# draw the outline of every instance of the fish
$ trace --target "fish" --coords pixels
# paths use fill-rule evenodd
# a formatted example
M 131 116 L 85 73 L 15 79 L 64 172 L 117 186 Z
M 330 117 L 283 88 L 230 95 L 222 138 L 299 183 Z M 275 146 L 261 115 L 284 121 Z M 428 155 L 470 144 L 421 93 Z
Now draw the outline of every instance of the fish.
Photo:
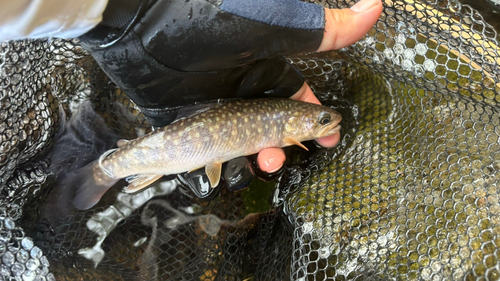
M 204 168 L 212 188 L 217 187 L 220 181 L 222 164 L 237 157 L 252 155 L 266 148 L 275 147 L 284 147 L 296 145 L 308 150 L 301 142 L 335 134 L 340 131 L 341 115 L 335 110 L 326 106 L 283 98 L 263 98 L 265 99 L 237 100 L 217 104 L 206 109 L 202 109 L 189 116 L 179 119 L 168 125 L 155 130 L 137 139 L 118 141 L 118 147 L 110 150 L 103 154 L 98 159 L 84 167 L 68 180 L 70 185 L 78 185 L 73 204 L 77 209 L 84 210 L 92 208 L 111 187 L 121 179 L 126 178 L 129 183 L 123 192 L 134 193 L 148 186 L 163 176 L 195 171 Z

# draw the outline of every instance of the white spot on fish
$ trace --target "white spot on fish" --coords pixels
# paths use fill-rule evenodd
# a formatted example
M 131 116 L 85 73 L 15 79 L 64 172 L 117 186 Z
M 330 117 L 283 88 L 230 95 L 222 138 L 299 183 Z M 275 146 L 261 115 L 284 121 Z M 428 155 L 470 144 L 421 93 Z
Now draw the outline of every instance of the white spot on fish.
M 196 138 L 200 137 L 200 133 L 198 132 L 196 132 L 195 135 L 195 137 L 198 137 Z
M 244 119 L 245 122 L 248 122 L 248 118 L 246 116 Z
M 259 127 L 258 129 L 258 133 L 262 133 L 262 128 Z
M 237 112 L 237 116 L 240 117 L 241 115 L 241 113 Z
M 177 139 L 173 141 L 174 146 L 175 145 L 178 145 L 180 143 L 179 140 L 178 141 Z

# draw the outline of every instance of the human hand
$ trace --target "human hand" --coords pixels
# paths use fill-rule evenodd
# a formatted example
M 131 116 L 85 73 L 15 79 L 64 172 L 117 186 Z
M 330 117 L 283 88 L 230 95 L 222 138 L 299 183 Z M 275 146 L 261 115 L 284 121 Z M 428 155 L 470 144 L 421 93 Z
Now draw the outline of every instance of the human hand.
M 120 0 L 109 0 L 102 24 L 80 38 L 82 44 L 93 56 L 107 74 L 137 105 L 154 127 L 164 126 L 173 121 L 179 108 L 197 103 L 210 102 L 218 99 L 275 97 L 290 98 L 310 102 L 319 103 L 299 72 L 288 64 L 283 56 L 304 52 L 333 50 L 348 46 L 361 38 L 377 20 L 382 10 L 381 0 L 362 0 L 350 9 L 334 10 L 296 0 L 224 0 L 220 1 L 200 0 L 138 0 L 133 2 L 142 3 L 140 7 L 124 11 Z M 282 149 L 270 148 L 260 152 L 257 159 L 258 167 L 265 172 L 275 172 L 282 166 L 286 158 Z M 321 146 L 330 147 L 336 145 L 340 139 L 340 133 L 316 140 Z M 130 15 L 126 25 L 117 25 L 124 13 Z
M 332 9 L 325 9 L 325 16 L 326 20 L 324 37 L 318 51 L 325 51 L 342 48 L 351 44 L 362 38 L 378 19 L 382 11 L 383 6 L 381 0 L 362 0 L 349 9 L 336 10 Z M 283 149 L 277 148 L 268 148 L 263 150 L 258 154 L 257 163 L 260 169 L 265 172 L 270 173 L 278 171 L 282 166 L 286 159 Z M 297 100 L 319 104 L 320 102 L 306 83 L 304 83 L 301 89 L 289 98 Z M 340 140 L 340 132 L 335 134 L 315 140 L 320 145 L 324 147 L 332 147 L 338 144 Z

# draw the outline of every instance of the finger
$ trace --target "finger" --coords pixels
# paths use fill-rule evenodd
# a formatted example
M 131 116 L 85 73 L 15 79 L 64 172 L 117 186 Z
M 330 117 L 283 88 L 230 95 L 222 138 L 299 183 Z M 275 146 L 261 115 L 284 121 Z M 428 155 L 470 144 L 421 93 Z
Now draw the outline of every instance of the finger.
M 325 29 L 323 39 L 318 51 L 325 51 L 342 48 L 352 44 L 364 36 L 368 31 L 376 22 L 380 16 L 383 8 L 381 0 L 362 0 L 349 9 L 325 9 Z
M 320 102 L 314 94 L 309 86 L 305 83 L 304 83 L 301 89 L 296 93 L 289 98 L 293 99 L 317 104 L 320 104 Z M 320 145 L 324 147 L 332 147 L 337 145 L 340 141 L 340 132 L 338 132 L 333 135 L 320 138 L 316 139 L 315 141 Z
M 295 94 L 290 97 L 292 99 L 301 101 L 306 102 L 317 104 L 321 104 L 320 102 L 314 94 L 311 89 L 307 84 L 308 83 L 304 83 L 300 89 Z
M 340 141 L 340 132 L 338 132 L 332 135 L 316 139 L 315 141 L 320 145 L 324 147 L 333 147 L 337 145 Z
M 257 157 L 257 163 L 260 169 L 265 172 L 270 173 L 276 172 L 282 167 L 284 163 L 286 158 L 283 150 L 279 148 L 267 148 L 261 151 L 260 151 Z

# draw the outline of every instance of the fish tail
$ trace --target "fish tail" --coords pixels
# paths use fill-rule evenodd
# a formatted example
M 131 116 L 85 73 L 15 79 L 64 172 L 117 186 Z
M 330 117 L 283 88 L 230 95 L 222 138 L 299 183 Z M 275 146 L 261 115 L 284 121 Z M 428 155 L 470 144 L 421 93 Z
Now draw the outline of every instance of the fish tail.
M 99 164 L 99 159 L 78 170 L 74 175 L 72 175 L 67 177 L 66 184 L 70 186 L 78 186 L 76 193 L 76 195 L 73 200 L 73 205 L 80 210 L 87 210 L 97 204 L 106 191 L 114 185 L 120 179 L 111 177 L 103 170 Z

